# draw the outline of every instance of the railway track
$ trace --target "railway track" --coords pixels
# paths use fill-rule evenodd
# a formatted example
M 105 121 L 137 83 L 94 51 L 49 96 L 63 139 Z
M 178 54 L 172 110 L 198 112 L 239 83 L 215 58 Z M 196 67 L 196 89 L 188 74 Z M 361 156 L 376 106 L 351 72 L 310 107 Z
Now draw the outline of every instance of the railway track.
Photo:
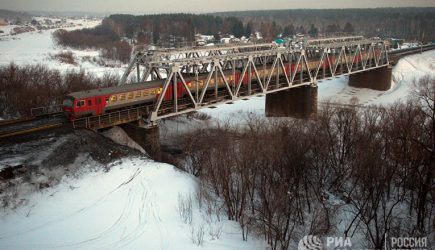
M 30 117 L 28 117 L 16 119 L 10 120 L 4 120 L 0 121 L 0 128 L 8 126 L 15 124 L 31 121 L 36 119 L 36 117 L 34 116 Z
M 45 114 L 47 115 L 32 116 L 18 119 L 1 121 L 0 124 L 0 139 L 8 138 L 19 135 L 28 134 L 49 129 L 58 128 L 63 126 L 67 123 L 63 116 L 62 112 L 56 112 L 58 113 Z
M 435 44 L 429 44 L 431 45 L 427 45 L 419 47 L 411 48 L 400 50 L 391 51 L 388 53 L 390 62 L 392 65 L 396 65 L 401 58 L 405 56 L 414 54 L 431 50 L 435 49 Z
M 42 125 L 33 127 L 32 128 L 13 130 L 14 131 L 0 132 L 0 139 L 20 135 L 32 133 L 49 129 L 57 128 L 61 127 L 66 124 L 62 122 L 63 123 L 58 123 Z

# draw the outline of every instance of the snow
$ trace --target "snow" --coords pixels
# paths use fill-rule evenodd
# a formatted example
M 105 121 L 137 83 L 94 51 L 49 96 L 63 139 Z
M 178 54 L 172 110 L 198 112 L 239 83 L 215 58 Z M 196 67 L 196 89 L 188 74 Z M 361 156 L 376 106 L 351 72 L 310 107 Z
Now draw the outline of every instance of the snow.
M 221 217 L 222 228 L 223 232 L 220 238 L 212 240 L 208 233 L 209 227 L 214 225 L 207 224 L 204 214 L 194 201 L 193 208 L 193 219 L 192 226 L 183 222 L 177 210 L 179 196 L 193 196 L 197 187 L 197 179 L 166 164 L 158 163 L 140 157 L 126 158 L 114 163 L 108 173 L 103 170 L 87 173 L 80 178 L 67 177 L 57 186 L 34 194 L 30 197 L 27 205 L 19 207 L 15 210 L 2 213 L 0 217 L 0 249 L 7 249 L 120 249 L 196 249 L 200 248 L 192 243 L 191 227 L 204 225 L 205 231 L 203 249 L 265 249 L 265 243 L 251 238 L 246 242 L 242 241 L 240 228 L 236 222 L 228 221 Z
M 94 73 L 99 76 L 109 73 L 120 75 L 124 72 L 124 67 L 119 67 L 112 68 L 102 66 L 90 61 L 89 59 L 99 59 L 100 55 L 99 51 L 90 49 L 82 50 L 67 48 L 63 48 L 55 44 L 52 38 L 52 34 L 57 30 L 57 28 L 11 35 L 10 32 L 16 26 L 11 25 L 0 27 L 4 32 L 0 39 L 0 65 L 7 65 L 12 62 L 19 65 L 36 64 L 43 64 L 52 69 L 56 69 L 62 72 L 70 70 L 85 70 Z M 61 29 L 71 30 L 94 27 L 100 24 L 102 20 L 80 19 L 81 20 L 66 19 L 67 24 Z M 77 63 L 77 65 L 62 63 L 50 57 L 61 52 L 72 52 Z M 58 19 L 50 19 L 54 22 Z
M 124 145 L 137 150 L 144 154 L 147 154 L 145 150 L 127 135 L 127 133 L 121 128 L 117 126 L 114 127 L 102 133 L 102 134 L 115 142 L 119 144 Z

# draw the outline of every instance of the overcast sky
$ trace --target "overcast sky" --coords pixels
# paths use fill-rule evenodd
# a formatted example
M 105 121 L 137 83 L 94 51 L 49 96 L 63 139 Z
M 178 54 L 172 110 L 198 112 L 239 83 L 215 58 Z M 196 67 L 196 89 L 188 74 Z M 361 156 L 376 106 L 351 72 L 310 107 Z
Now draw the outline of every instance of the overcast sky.
M 271 9 L 317 8 L 364 8 L 387 7 L 435 7 L 435 0 L 335 0 L 0 0 L 0 9 L 18 10 L 27 11 L 35 10 L 40 11 L 78 11 L 101 12 L 130 13 L 150 13 L 173 12 L 191 12 L 189 13 L 240 10 Z

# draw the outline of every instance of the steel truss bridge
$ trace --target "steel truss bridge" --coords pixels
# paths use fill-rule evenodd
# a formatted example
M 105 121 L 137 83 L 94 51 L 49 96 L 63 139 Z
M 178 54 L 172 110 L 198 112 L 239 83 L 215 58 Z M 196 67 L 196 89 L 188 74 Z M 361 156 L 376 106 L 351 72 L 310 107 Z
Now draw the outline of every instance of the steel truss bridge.
M 80 119 L 74 122 L 74 127 L 83 127 L 93 129 L 97 129 L 142 119 L 150 126 L 161 119 L 225 103 L 231 103 L 238 100 L 303 86 L 316 86 L 318 81 L 324 80 L 344 75 L 348 75 L 389 66 L 388 54 L 384 41 L 377 39 L 367 39 L 363 37 L 342 37 L 336 38 L 311 40 L 305 41 L 301 47 L 282 47 L 272 44 L 251 44 L 188 48 L 180 49 L 163 49 L 139 51 L 134 54 L 121 80 L 121 84 L 126 84 L 129 77 L 145 84 L 150 81 L 161 80 L 162 84 L 159 97 L 154 103 L 108 114 Z M 173 97 L 168 100 L 167 95 Z M 183 95 L 178 94 L 183 91 Z
M 419 47 L 387 52 L 383 41 L 374 39 L 366 39 L 362 37 L 341 37 L 335 38 L 309 40 L 304 42 L 302 47 L 281 47 L 271 44 L 253 44 L 177 49 L 140 51 L 136 52 L 129 65 L 121 82 L 125 84 L 130 75 L 144 83 L 158 79 L 162 82 L 162 90 L 161 97 L 171 90 L 170 86 L 182 85 L 186 94 L 169 101 L 160 98 L 153 103 L 129 108 L 106 114 L 79 119 L 73 122 L 73 128 L 85 128 L 95 130 L 135 121 L 145 121 L 147 125 L 151 125 L 160 119 L 206 107 L 214 106 L 221 103 L 230 103 L 235 100 L 247 98 L 254 95 L 271 93 L 301 86 L 316 86 L 317 82 L 339 76 L 363 72 L 385 67 L 395 63 L 403 56 L 435 49 L 435 44 L 426 45 Z M 32 110 L 32 116 L 19 119 L 0 122 L 0 141 L 17 135 L 21 135 L 54 128 L 65 128 L 70 126 L 56 107 L 46 107 Z M 248 79 L 242 85 L 242 80 L 235 81 L 234 72 L 245 73 Z M 217 90 L 215 84 L 217 77 L 221 81 Z
M 136 67 L 136 78 L 142 81 L 159 79 L 164 81 L 161 93 L 148 120 L 153 121 L 167 117 L 222 103 L 231 102 L 259 94 L 266 94 L 306 85 L 316 85 L 317 81 L 342 75 L 347 75 L 370 70 L 389 65 L 387 50 L 383 41 L 361 37 L 344 37 L 340 38 L 310 40 L 306 41 L 303 48 L 287 48 L 269 44 L 242 45 L 238 46 L 202 47 L 198 48 L 137 52 L 131 61 L 123 77 L 122 82 L 126 82 L 126 78 Z M 187 97 L 177 97 L 177 85 L 180 81 L 187 93 Z M 163 100 L 170 86 L 172 86 L 173 101 L 169 102 Z M 236 68 L 241 75 L 248 78 L 248 83 L 242 84 L 244 77 L 239 77 L 238 82 L 234 81 L 236 74 Z M 191 91 L 186 78 L 190 79 L 189 83 L 196 85 L 198 91 Z M 223 83 L 224 88 L 214 83 L 219 81 Z M 206 78 L 201 82 L 200 78 Z

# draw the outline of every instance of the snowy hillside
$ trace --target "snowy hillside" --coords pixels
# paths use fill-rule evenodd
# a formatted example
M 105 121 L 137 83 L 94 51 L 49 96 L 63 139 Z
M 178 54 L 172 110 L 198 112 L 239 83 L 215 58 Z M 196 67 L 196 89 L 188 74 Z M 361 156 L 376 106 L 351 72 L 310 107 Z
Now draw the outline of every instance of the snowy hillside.
M 192 241 L 197 231 L 203 226 L 204 234 L 204 249 L 261 249 L 262 244 L 251 239 L 247 242 L 242 242 L 239 225 L 235 222 L 226 221 L 224 215 L 220 222 L 214 221 L 208 224 L 204 213 L 194 204 L 192 225 L 183 222 L 178 213 L 178 196 L 195 197 L 196 180 L 191 176 L 176 170 L 173 166 L 153 162 L 141 157 L 124 159 L 114 163 L 110 171 L 91 172 L 79 179 L 71 178 L 65 178 L 59 186 L 36 194 L 30 197 L 28 205 L 2 215 L 0 230 L 0 248 L 21 249 L 45 249 L 49 248 L 62 249 L 183 249 L 195 249 L 196 245 Z M 210 227 L 222 227 L 222 233 L 220 239 L 212 240 L 209 234 Z
M 124 147 L 94 133 L 83 130 L 61 136 L 55 134 L 25 143 L 12 143 L 0 147 L 2 159 L 10 159 L 0 163 L 0 165 L 15 168 L 9 176 L 0 175 L 3 207 L 0 212 L 0 249 L 265 249 L 267 244 L 252 237 L 246 242 L 242 240 L 240 225 L 236 222 L 227 220 L 225 215 L 220 213 L 218 204 L 210 204 L 202 199 L 198 199 L 199 185 L 196 178 L 169 165 L 152 161 L 145 157 L 129 151 Z M 133 145 L 119 128 L 105 134 L 128 145 Z M 79 151 L 65 149 L 71 145 L 81 145 Z M 28 168 L 21 174 L 21 168 Z M 36 152 L 46 152 L 40 156 Z

